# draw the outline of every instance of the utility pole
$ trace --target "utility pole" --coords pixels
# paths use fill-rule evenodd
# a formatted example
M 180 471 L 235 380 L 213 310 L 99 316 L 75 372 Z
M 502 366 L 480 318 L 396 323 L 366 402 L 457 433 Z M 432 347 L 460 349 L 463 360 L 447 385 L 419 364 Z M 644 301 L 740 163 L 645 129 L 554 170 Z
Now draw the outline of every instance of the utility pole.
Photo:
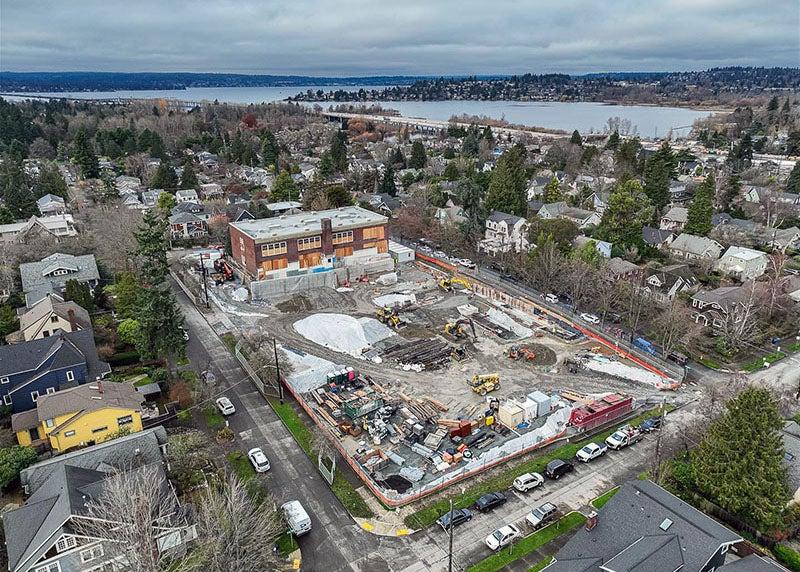
M 451 497 L 449 503 L 450 501 L 449 522 L 449 539 L 448 562 L 448 572 L 452 572 L 453 568 L 453 532 L 454 528 L 453 523 L 453 501 Z
M 205 304 L 207 309 L 210 309 L 209 300 L 208 290 L 207 283 L 207 270 L 204 263 L 204 253 L 200 253 L 200 258 L 201 270 L 203 278 L 203 284 L 205 296 Z M 209 259 L 210 261 L 210 254 Z
M 280 370 L 278 358 L 276 338 L 273 338 L 273 346 L 275 362 L 276 376 L 277 385 L 278 385 L 280 403 L 283 404 L 284 400 L 284 395 L 283 388 L 280 375 Z

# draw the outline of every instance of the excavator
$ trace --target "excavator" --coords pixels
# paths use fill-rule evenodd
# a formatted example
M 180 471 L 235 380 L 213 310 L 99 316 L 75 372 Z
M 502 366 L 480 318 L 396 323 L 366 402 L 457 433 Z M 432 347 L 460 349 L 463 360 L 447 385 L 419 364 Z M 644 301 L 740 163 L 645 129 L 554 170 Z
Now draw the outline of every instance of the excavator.
M 466 328 L 467 324 L 471 330 L 473 341 L 477 341 L 477 336 L 474 324 L 470 318 L 462 318 L 452 322 L 446 323 L 443 329 L 443 333 L 455 339 L 459 339 L 469 336 Z
M 399 317 L 397 308 L 389 306 L 384 306 L 376 311 L 376 318 L 381 322 L 388 326 L 392 327 L 396 329 L 400 329 L 406 326 L 406 322 Z
M 484 396 L 488 393 L 497 389 L 500 387 L 500 377 L 498 373 L 493 373 L 491 374 L 475 375 L 468 383 L 474 392 Z
M 533 361 L 536 357 L 536 353 L 529 348 L 522 346 L 513 345 L 508 350 L 507 354 L 510 359 L 515 360 L 524 359 L 528 361 Z
M 232 267 L 224 259 L 220 258 L 213 262 L 214 269 L 214 273 L 211 274 L 211 278 L 214 279 L 216 285 L 220 285 L 227 281 L 230 281 L 234 279 L 234 272 Z
M 447 292 L 454 292 L 454 285 L 461 285 L 464 289 L 471 290 L 471 285 L 468 281 L 463 278 L 459 277 L 447 277 L 439 280 L 438 285 L 441 290 Z

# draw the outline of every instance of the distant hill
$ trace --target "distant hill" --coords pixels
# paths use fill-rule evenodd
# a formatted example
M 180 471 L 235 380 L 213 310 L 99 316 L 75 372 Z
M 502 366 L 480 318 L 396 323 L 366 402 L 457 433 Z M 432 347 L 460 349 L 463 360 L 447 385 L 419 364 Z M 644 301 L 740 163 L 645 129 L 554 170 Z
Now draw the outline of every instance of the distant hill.
M 323 77 L 267 75 L 230 74 L 216 73 L 149 73 L 93 72 L 0 72 L 0 91 L 7 93 L 12 92 L 64 92 L 87 91 L 152 90 L 180 90 L 192 87 L 260 87 L 301 86 L 407 85 L 424 78 L 420 76 L 381 76 L 333 78 Z

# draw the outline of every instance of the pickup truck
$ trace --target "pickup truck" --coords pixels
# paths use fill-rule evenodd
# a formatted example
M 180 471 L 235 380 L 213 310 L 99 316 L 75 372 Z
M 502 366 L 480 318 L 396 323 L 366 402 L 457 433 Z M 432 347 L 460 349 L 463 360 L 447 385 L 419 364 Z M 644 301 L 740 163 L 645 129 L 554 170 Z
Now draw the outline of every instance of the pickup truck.
M 594 442 L 591 442 L 579 450 L 576 454 L 576 459 L 582 462 L 587 463 L 604 455 L 607 451 L 607 446 L 604 444 L 598 444 Z
M 618 450 L 631 445 L 643 439 L 644 434 L 637 428 L 627 425 L 619 428 L 619 429 L 605 440 L 606 445 L 613 450 Z

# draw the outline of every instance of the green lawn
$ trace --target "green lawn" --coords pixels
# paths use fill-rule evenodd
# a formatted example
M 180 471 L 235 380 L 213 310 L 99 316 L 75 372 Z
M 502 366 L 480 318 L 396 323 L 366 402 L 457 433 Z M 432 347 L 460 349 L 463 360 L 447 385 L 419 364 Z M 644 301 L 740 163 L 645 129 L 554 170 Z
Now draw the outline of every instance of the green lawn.
M 615 487 L 610 490 L 604 493 L 592 501 L 591 500 L 591 504 L 594 508 L 599 509 L 603 507 L 619 490 L 619 487 Z
M 242 482 L 246 482 L 256 476 L 256 473 L 246 454 L 241 451 L 234 451 L 227 454 L 226 457 L 233 470 Z
M 786 357 L 785 353 L 781 351 L 773 352 L 765 356 L 761 356 L 743 365 L 742 368 L 749 373 L 762 369 L 765 361 L 769 362 L 771 364 L 776 362 Z
M 539 572 L 542 570 L 552 562 L 554 558 L 551 556 L 545 558 L 535 565 L 526 572 Z
M 711 369 L 717 370 L 721 369 L 721 365 L 713 359 L 709 358 L 703 358 L 696 360 L 701 364 Z
M 294 535 L 289 532 L 286 532 L 277 539 L 276 543 L 278 550 L 281 555 L 285 557 L 298 548 L 299 546 L 296 541 Z
M 510 546 L 505 548 L 470 567 L 467 572 L 497 572 L 512 562 L 538 549 L 564 533 L 581 525 L 587 520 L 583 514 L 576 512 L 572 512 L 544 528 Z
M 210 405 L 203 409 L 203 415 L 210 429 L 215 430 L 220 429 L 225 426 L 225 420 L 223 415 L 213 406 Z
M 547 452 L 539 454 L 533 453 L 531 457 L 500 474 L 489 478 L 468 488 L 465 493 L 454 501 L 454 508 L 467 508 L 473 505 L 478 498 L 489 492 L 507 489 L 511 486 L 515 478 L 525 473 L 532 472 L 543 473 L 548 463 L 556 459 L 572 459 L 580 448 L 592 441 L 601 442 L 615 431 L 615 427 L 588 439 L 563 445 Z M 433 523 L 449 509 L 449 500 L 443 498 L 419 509 L 413 513 L 405 517 L 404 522 L 409 528 L 420 529 Z M 655 408 L 643 413 L 627 422 L 635 425 L 652 416 L 659 409 Z
M 289 402 L 281 404 L 279 400 L 273 398 L 268 400 L 273 409 L 282 420 L 297 442 L 312 461 L 316 464 L 318 455 L 312 450 L 312 434 Z M 337 471 L 331 489 L 337 497 L 353 516 L 364 518 L 370 518 L 375 515 L 364 500 L 347 479 Z

